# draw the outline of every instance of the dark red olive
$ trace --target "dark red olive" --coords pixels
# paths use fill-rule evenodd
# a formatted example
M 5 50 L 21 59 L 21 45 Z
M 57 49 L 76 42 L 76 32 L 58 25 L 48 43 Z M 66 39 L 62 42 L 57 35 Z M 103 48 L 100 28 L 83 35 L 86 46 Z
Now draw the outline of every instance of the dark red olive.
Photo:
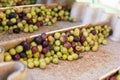
M 18 54 L 16 54 L 12 56 L 13 60 L 19 60 L 20 59 L 20 55 Z
M 2 20 L 0 17 L 0 22 L 1 24 Z
M 42 52 L 45 53 L 47 53 L 49 50 L 47 48 L 43 48 Z
M 57 21 L 61 21 L 62 19 L 59 15 L 57 18 Z

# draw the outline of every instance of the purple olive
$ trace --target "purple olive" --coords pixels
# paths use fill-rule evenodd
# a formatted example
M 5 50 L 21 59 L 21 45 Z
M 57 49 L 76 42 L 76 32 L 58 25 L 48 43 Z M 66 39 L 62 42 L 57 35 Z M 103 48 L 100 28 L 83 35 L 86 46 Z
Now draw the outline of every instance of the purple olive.
M 111 76 L 109 80 L 117 80 L 115 76 L 112 76 L 112 78 Z
M 19 18 L 22 18 L 26 16 L 26 14 L 22 12 L 23 13 L 18 13 Z
M 79 51 L 74 52 L 79 55 L 81 52 Z
M 91 30 L 90 33 L 92 33 L 94 36 L 96 34 L 96 30 Z
M 30 20 L 27 20 L 28 25 L 29 24 L 33 24 L 33 20 L 32 19 L 28 19 Z
M 24 17 L 22 15 L 22 13 L 18 13 L 19 18 L 20 18 Z
M 43 45 L 42 43 L 43 47 L 47 47 L 49 45 L 48 41 L 44 40 L 46 41 L 43 41 Z
M 76 46 L 76 42 L 72 42 L 71 45 L 73 48 Z
M 80 38 L 75 36 L 74 39 L 75 42 L 79 42 L 80 40 Z
M 36 24 L 36 26 L 41 27 L 39 26 L 43 26 L 43 22 L 41 21 L 37 21 Z
M 41 36 L 43 40 L 46 40 L 47 36 L 45 33 L 42 33 Z
M 9 26 L 13 26 L 13 23 L 10 21 L 8 21 L 7 24 Z
M 16 54 L 12 56 L 13 60 L 19 60 L 20 59 L 20 55 L 18 54 Z
M 22 45 L 25 51 L 30 49 L 30 45 L 28 41 L 24 41 L 23 43 L 22 41 Z
M 34 40 L 37 44 L 41 44 L 43 41 L 42 37 L 40 36 L 36 37 L 35 36 Z
M 68 39 L 67 36 L 61 36 L 60 39 L 60 41 L 64 43 L 67 42 Z
M 28 21 L 28 19 L 25 15 L 23 18 L 23 20 Z
M 46 47 L 48 50 L 52 50 L 54 48 L 50 45 L 49 45 Z
M 82 43 L 86 40 L 85 36 L 82 35 L 80 38 L 80 42 Z
M 68 50 L 71 46 L 71 43 L 68 42 L 64 44 L 64 48 L 65 46 Z

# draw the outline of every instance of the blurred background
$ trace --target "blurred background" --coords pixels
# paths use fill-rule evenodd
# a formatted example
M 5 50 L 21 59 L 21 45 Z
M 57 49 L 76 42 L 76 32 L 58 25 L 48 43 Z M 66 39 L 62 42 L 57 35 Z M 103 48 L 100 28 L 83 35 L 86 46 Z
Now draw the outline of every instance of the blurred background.
M 120 0 L 0 0 L 0 7 L 8 7 L 15 6 L 24 5 L 37 4 L 35 3 L 39 4 L 43 4 L 58 3 L 62 3 L 60 4 L 71 2 L 71 1 L 74 2 L 87 2 L 91 4 L 91 6 L 96 7 L 100 7 L 105 9 L 106 11 L 111 12 L 120 12 Z
M 96 7 L 100 7 L 105 9 L 106 11 L 111 12 L 120 12 L 120 0 L 75 0 L 78 2 L 87 2 L 92 4 L 92 6 Z

